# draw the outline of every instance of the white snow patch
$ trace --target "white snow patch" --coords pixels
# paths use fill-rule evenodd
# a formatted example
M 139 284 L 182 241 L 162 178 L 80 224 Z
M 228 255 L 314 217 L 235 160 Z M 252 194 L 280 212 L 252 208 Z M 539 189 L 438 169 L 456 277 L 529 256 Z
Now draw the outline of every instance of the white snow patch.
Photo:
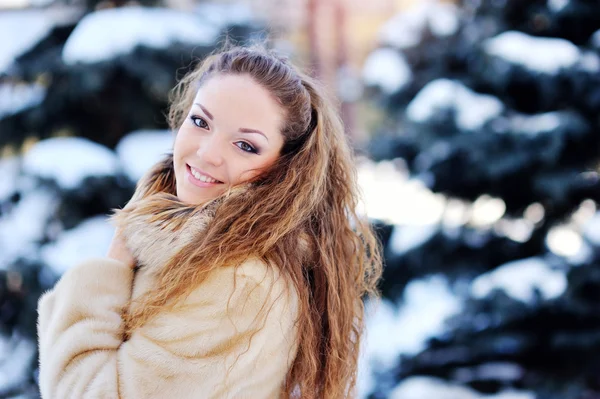
M 170 131 L 135 131 L 123 137 L 116 147 L 116 151 L 126 173 L 132 181 L 136 182 L 156 163 L 167 153 L 172 151 L 174 138 Z
M 17 259 L 21 257 L 30 258 L 37 256 L 39 241 L 43 238 L 46 224 L 50 217 L 55 211 L 57 204 L 57 199 L 53 193 L 45 189 L 39 188 L 32 191 L 24 193 L 19 203 L 14 206 L 9 213 L 0 217 L 0 252 L 2 255 L 0 258 L 0 269 L 5 268 Z
M 498 380 L 506 382 L 514 381 L 523 377 L 524 371 L 523 367 L 517 364 L 510 362 L 497 361 L 483 363 L 476 366 L 464 367 L 457 368 L 453 374 L 453 380 L 462 384 L 464 384 L 476 380 Z M 483 318 L 488 316 L 478 315 Z
M 474 92 L 459 82 L 447 79 L 437 79 L 428 83 L 415 97 L 407 107 L 407 114 L 410 119 L 416 122 L 425 122 L 432 118 L 440 109 L 454 109 L 456 113 L 456 122 L 459 127 L 466 130 L 472 130 L 478 128 L 491 119 L 499 115 L 503 111 L 504 107 L 503 103 L 495 97 Z
M 6 351 L 1 354 L 0 361 L 0 387 L 4 392 L 22 385 L 30 378 L 31 367 L 31 363 L 35 361 L 35 357 L 37 353 L 37 343 L 30 339 L 24 337 L 16 333 L 11 337 L 5 338 L 7 343 Z
M 114 175 L 118 170 L 118 159 L 115 153 L 106 147 L 83 138 L 73 137 L 60 137 L 43 140 L 37 143 L 25 154 L 23 167 L 25 172 L 38 176 L 55 180 L 62 188 L 69 189 L 77 188 L 87 176 L 99 176 Z
M 52 21 L 42 12 L 35 10 L 29 10 L 25 11 L 0 13 L 0 37 L 4 38 L 0 47 L 0 72 L 5 72 L 12 64 L 16 58 L 30 49 L 48 35 L 53 25 Z
M 501 198 L 495 198 L 485 194 L 476 199 L 471 208 L 471 219 L 470 221 L 472 225 L 480 227 L 486 227 L 490 226 L 499 220 L 504 216 L 506 209 L 506 205 Z
M 114 228 L 105 216 L 96 216 L 83 221 L 75 228 L 62 232 L 56 241 L 48 244 L 41 248 L 40 252 L 42 259 L 57 275 L 61 275 L 70 268 L 90 257 L 102 257 L 106 255 L 115 232 Z
M 594 252 L 591 246 L 587 242 L 582 242 L 582 243 L 577 252 L 566 257 L 569 263 L 575 266 L 577 266 L 588 263 L 592 260 L 594 256 Z
M 7 197 L 13 194 L 17 189 L 17 181 L 19 173 L 20 167 L 20 157 L 8 157 L 6 158 L 0 158 L 0 176 L 3 176 L 0 179 L 0 201 L 7 199 Z
M 365 310 L 366 318 L 366 332 L 360 348 L 358 381 L 357 385 L 360 397 L 365 397 L 372 392 L 376 382 L 375 372 L 384 373 L 396 365 L 399 359 L 400 354 L 415 354 L 424 349 L 427 340 L 442 333 L 445 319 L 456 314 L 461 311 L 462 305 L 454 294 L 450 292 L 447 282 L 443 276 L 432 276 L 426 279 L 411 281 L 405 289 L 404 301 L 399 308 L 385 298 L 378 302 L 367 301 Z
M 366 84 L 380 87 L 384 93 L 390 95 L 402 89 L 411 81 L 412 77 L 411 69 L 403 55 L 398 50 L 387 48 L 381 48 L 374 51 L 367 57 L 363 70 L 363 79 Z
M 447 399 L 479 399 L 476 393 L 470 389 L 464 386 L 452 385 L 442 380 L 431 377 L 410 377 L 399 383 L 389 395 L 389 399 L 422 399 L 426 398 Z
M 580 56 L 579 64 L 584 71 L 592 73 L 596 73 L 600 72 L 600 57 L 595 53 L 591 51 L 582 51 L 581 58 Z
M 210 2 L 208 3 L 202 3 L 196 6 L 195 11 L 199 18 L 223 29 L 230 25 L 251 24 L 255 18 L 250 7 L 246 4 L 234 3 L 220 3 Z
M 551 133 L 561 126 L 561 113 L 556 111 L 550 112 L 533 115 L 520 114 L 516 114 L 510 117 L 508 121 L 511 128 L 510 131 L 533 136 L 543 133 Z
M 38 84 L 22 84 L 0 83 L 0 118 L 2 118 L 18 112 L 25 109 L 37 106 L 44 100 L 46 93 L 46 88 Z
M 408 48 L 416 46 L 421 42 L 424 31 L 427 27 L 434 34 L 440 37 L 445 37 L 453 34 L 458 30 L 459 24 L 459 9 L 453 4 L 424 1 L 419 4 L 405 11 L 400 12 L 387 22 L 382 28 L 380 32 L 380 40 L 384 43 L 400 48 Z
M 585 238 L 591 242 L 594 246 L 600 246 L 600 212 L 596 212 L 585 224 L 583 228 L 583 234 Z
M 11 10 L 0 12 L 0 35 L 3 39 L 0 45 L 0 73 L 5 72 L 11 67 L 16 58 L 28 51 L 48 35 L 53 27 L 75 19 L 79 12 L 76 8 L 56 7 L 57 8 L 18 10 Z
M 200 16 L 190 13 L 164 8 L 154 8 L 133 6 L 101 10 L 88 14 L 80 21 L 66 42 L 62 54 L 64 62 L 68 64 L 98 62 L 113 58 L 119 55 L 130 53 L 136 46 L 141 45 L 157 48 L 164 48 L 175 42 L 180 42 L 199 45 L 209 45 L 215 43 L 220 31 L 214 26 L 207 23 Z
M 526 242 L 530 239 L 536 224 L 530 220 L 522 218 L 510 218 L 506 217 L 497 221 L 494 227 L 494 229 L 498 235 L 503 235 L 514 241 L 522 243 Z
M 567 286 L 567 281 L 564 271 L 554 270 L 541 258 L 535 257 L 515 261 L 507 263 L 495 269 L 476 278 L 471 285 L 471 294 L 477 298 L 482 298 L 488 295 L 495 289 L 500 289 L 506 292 L 510 296 L 518 300 L 528 303 L 534 299 L 534 290 L 538 289 L 544 299 L 552 299 L 561 295 L 565 290 Z
M 563 9 L 569 4 L 570 0 L 547 0 L 547 5 L 550 10 L 554 12 L 559 12 Z
M 362 192 L 362 198 L 359 208 L 360 214 L 365 214 L 370 218 L 380 220 L 392 224 L 417 226 L 434 224 L 442 220 L 446 200 L 443 195 L 432 193 L 422 182 L 415 179 L 408 179 L 407 173 L 400 171 L 393 162 L 385 161 L 377 163 L 364 159 L 360 164 L 358 170 L 358 182 Z
M 573 225 L 567 224 L 552 226 L 547 235 L 545 241 L 547 248 L 551 250 L 554 254 L 567 258 L 571 264 L 582 264 L 591 258 L 592 254 L 591 248 L 585 243 L 581 234 Z
M 507 31 L 485 41 L 483 47 L 488 54 L 501 58 L 511 63 L 522 65 L 531 70 L 548 74 L 556 74 L 562 69 L 571 67 L 579 61 L 581 55 L 578 47 L 568 40 L 556 38 L 545 38 L 535 37 L 516 31 Z
M 491 395 L 487 395 L 481 394 L 474 390 L 464 386 L 453 384 L 437 378 L 431 377 L 417 376 L 419 377 L 411 377 L 404 380 L 394 388 L 388 397 L 391 399 L 424 399 L 428 398 L 443 399 L 535 399 L 535 393 L 524 391 L 518 391 L 510 389 Z
M 398 308 L 390 302 L 384 299 L 375 308 L 371 308 L 367 320 L 366 349 L 370 363 L 378 366 L 378 370 L 393 367 L 400 354 L 414 355 L 424 349 L 427 340 L 444 332 L 444 322 L 447 318 L 460 312 L 462 308 L 462 303 L 450 290 L 447 280 L 442 275 L 435 275 L 427 278 L 411 281 L 405 288 L 403 301 Z
M 390 239 L 389 246 L 393 253 L 400 255 L 420 246 L 425 243 L 435 235 L 440 230 L 438 225 L 421 225 L 419 226 L 394 226 Z
M 519 391 L 508 389 L 508 390 L 492 395 L 483 396 L 482 399 L 536 399 L 536 394 L 532 392 L 524 391 Z
M 600 48 L 600 30 L 597 30 L 591 37 L 591 42 L 594 47 L 599 48 Z

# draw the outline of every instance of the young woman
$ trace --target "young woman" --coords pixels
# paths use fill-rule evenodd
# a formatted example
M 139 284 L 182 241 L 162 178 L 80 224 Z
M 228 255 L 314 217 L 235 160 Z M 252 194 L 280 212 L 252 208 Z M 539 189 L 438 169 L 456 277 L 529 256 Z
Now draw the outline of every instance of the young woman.
M 70 269 L 39 301 L 40 388 L 43 399 L 90 398 L 319 398 L 336 399 L 354 396 L 358 352 L 363 328 L 363 296 L 376 293 L 376 284 L 382 270 L 378 244 L 369 226 L 356 215 L 357 187 L 354 162 L 337 111 L 315 82 L 284 59 L 265 49 L 236 47 L 210 56 L 176 86 L 169 118 L 175 135 L 173 152 L 143 177 L 129 203 L 112 217 L 118 229 L 106 258 L 91 259 Z

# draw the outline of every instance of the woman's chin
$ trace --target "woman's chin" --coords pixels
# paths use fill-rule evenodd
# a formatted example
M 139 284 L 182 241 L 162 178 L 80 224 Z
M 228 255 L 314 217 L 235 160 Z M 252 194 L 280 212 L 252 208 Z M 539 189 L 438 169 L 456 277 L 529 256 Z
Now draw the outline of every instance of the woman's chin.
M 191 205 L 200 205 L 209 201 L 217 197 L 218 193 L 212 191 L 206 190 L 206 193 L 202 193 L 194 192 L 186 188 L 181 188 L 177 187 L 177 196 L 180 201 L 186 204 Z
M 180 192 L 178 190 L 177 196 L 180 201 L 186 204 L 191 205 L 199 205 L 204 203 L 208 201 L 210 199 L 203 197 L 205 196 L 194 195 L 188 192 L 184 191 Z

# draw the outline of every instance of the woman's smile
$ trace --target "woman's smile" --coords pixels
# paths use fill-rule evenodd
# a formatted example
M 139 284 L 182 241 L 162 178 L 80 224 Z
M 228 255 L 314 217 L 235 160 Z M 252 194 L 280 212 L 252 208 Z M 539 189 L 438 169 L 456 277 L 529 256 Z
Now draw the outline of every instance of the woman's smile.
M 186 175 L 188 180 L 194 185 L 200 187 L 213 187 L 219 185 L 224 183 L 203 172 L 196 168 L 192 167 L 188 164 L 186 164 L 187 173 Z

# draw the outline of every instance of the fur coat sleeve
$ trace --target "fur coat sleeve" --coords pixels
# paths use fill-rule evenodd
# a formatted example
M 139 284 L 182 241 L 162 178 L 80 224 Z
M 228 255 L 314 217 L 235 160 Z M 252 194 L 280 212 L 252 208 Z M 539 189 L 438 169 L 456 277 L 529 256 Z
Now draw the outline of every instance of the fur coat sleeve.
M 160 313 L 141 328 L 133 332 L 129 340 L 124 341 L 121 313 L 124 305 L 130 298 L 137 279 L 132 269 L 118 261 L 107 258 L 90 259 L 67 271 L 55 287 L 40 298 L 38 306 L 38 326 L 40 361 L 39 381 L 42 399 L 93 398 L 163 398 L 176 399 L 195 398 L 278 398 L 287 372 L 294 358 L 296 337 L 294 328 L 297 300 L 274 269 L 257 260 L 250 260 L 237 267 L 224 267 L 217 270 L 184 300 L 176 312 Z

